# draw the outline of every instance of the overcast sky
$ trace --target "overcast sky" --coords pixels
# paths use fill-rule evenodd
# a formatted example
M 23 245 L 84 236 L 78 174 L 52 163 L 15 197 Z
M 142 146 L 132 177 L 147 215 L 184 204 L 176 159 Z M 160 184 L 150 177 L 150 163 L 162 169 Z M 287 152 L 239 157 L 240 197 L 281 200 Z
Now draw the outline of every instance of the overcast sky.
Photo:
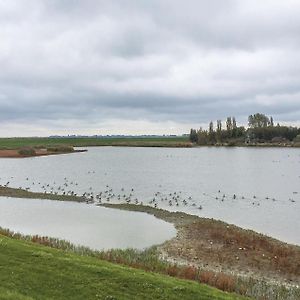
M 240 124 L 246 124 L 248 114 L 260 112 L 273 116 L 275 122 L 300 125 L 300 1 L 282 0 L 190 0 L 186 1 L 168 0 L 104 0 L 44 0 L 28 1 L 0 0 L 0 136 L 21 136 L 59 134 L 179 134 L 188 132 L 190 127 L 198 127 L 212 120 L 223 119 L 230 115 L 234 115 Z

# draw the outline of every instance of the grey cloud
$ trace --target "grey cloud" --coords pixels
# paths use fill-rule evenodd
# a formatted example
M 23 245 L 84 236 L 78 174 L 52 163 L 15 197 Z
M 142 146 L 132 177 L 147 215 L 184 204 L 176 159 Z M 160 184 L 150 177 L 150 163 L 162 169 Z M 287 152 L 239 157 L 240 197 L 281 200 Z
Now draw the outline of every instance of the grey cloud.
M 274 116 L 279 121 L 300 123 L 300 55 L 299 51 L 300 5 L 297 1 L 238 1 L 234 0 L 220 1 L 128 1 L 97 1 L 93 0 L 81 1 L 15 1 L 0 1 L 0 122 L 39 124 L 40 120 L 48 120 L 47 127 L 53 121 L 85 127 L 85 123 L 109 122 L 114 119 L 122 121 L 141 119 L 151 122 L 174 122 L 178 124 L 205 123 L 212 119 L 224 118 L 228 115 L 234 115 L 244 123 L 248 114 L 260 111 Z

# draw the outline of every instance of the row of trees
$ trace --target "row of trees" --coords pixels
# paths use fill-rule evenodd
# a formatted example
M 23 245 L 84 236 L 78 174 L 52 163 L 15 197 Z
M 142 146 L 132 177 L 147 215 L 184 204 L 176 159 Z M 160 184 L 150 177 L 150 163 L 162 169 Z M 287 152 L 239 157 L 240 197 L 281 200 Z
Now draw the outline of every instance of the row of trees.
M 257 113 L 248 117 L 248 126 L 247 130 L 244 126 L 238 126 L 235 117 L 227 117 L 224 128 L 221 120 L 217 120 L 216 125 L 211 121 L 207 130 L 200 128 L 199 130 L 191 129 L 190 134 L 190 141 L 201 145 L 205 145 L 221 143 L 238 143 L 244 142 L 249 143 L 256 142 L 285 141 L 283 140 L 293 141 L 300 133 L 300 128 L 295 127 L 281 126 L 278 124 L 274 127 L 274 122 L 272 117 L 269 117 L 263 114 Z

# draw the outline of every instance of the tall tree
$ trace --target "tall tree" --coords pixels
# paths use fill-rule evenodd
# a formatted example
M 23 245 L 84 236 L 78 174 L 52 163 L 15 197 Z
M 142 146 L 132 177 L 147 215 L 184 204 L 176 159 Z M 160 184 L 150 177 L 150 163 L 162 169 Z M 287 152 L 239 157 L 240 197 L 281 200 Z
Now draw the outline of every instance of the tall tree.
M 197 133 L 195 129 L 191 129 L 190 131 L 190 135 L 189 138 L 192 143 L 197 143 L 198 139 Z
M 217 141 L 220 142 L 222 141 L 222 122 L 221 120 L 217 120 L 217 124 L 216 137 Z
M 227 117 L 226 122 L 226 128 L 229 133 L 232 129 L 232 121 L 231 117 Z
M 232 117 L 232 129 L 236 129 L 237 127 L 236 121 L 235 117 Z
M 200 128 L 197 133 L 198 143 L 200 145 L 207 145 L 208 141 L 208 135 L 207 131 L 202 129 L 203 128 Z
M 226 121 L 226 125 L 227 135 L 229 138 L 232 136 L 232 119 L 231 117 L 227 117 Z
M 256 113 L 257 114 L 251 115 L 248 117 L 248 121 L 249 127 L 254 128 L 260 128 L 267 127 L 270 122 L 269 118 L 265 115 L 264 114 Z
M 214 129 L 214 125 L 212 121 L 209 123 L 209 131 L 208 136 L 209 134 L 209 140 L 210 142 L 214 142 L 214 138 L 215 134 Z
M 221 131 L 222 129 L 222 124 L 221 120 L 217 120 L 217 131 Z
M 232 136 L 235 137 L 237 136 L 237 125 L 235 117 L 232 117 Z

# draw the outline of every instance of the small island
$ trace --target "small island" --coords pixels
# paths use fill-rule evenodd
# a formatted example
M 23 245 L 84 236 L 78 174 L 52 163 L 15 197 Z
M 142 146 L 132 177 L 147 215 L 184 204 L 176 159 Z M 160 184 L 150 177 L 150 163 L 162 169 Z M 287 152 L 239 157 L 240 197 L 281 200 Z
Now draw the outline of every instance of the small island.
M 15 149 L 0 149 L 0 158 L 23 158 L 30 157 L 45 156 L 52 155 L 65 154 L 72 153 L 85 152 L 88 150 L 76 150 L 71 146 L 65 146 L 59 145 L 61 146 L 49 147 L 34 147 L 26 146 Z

